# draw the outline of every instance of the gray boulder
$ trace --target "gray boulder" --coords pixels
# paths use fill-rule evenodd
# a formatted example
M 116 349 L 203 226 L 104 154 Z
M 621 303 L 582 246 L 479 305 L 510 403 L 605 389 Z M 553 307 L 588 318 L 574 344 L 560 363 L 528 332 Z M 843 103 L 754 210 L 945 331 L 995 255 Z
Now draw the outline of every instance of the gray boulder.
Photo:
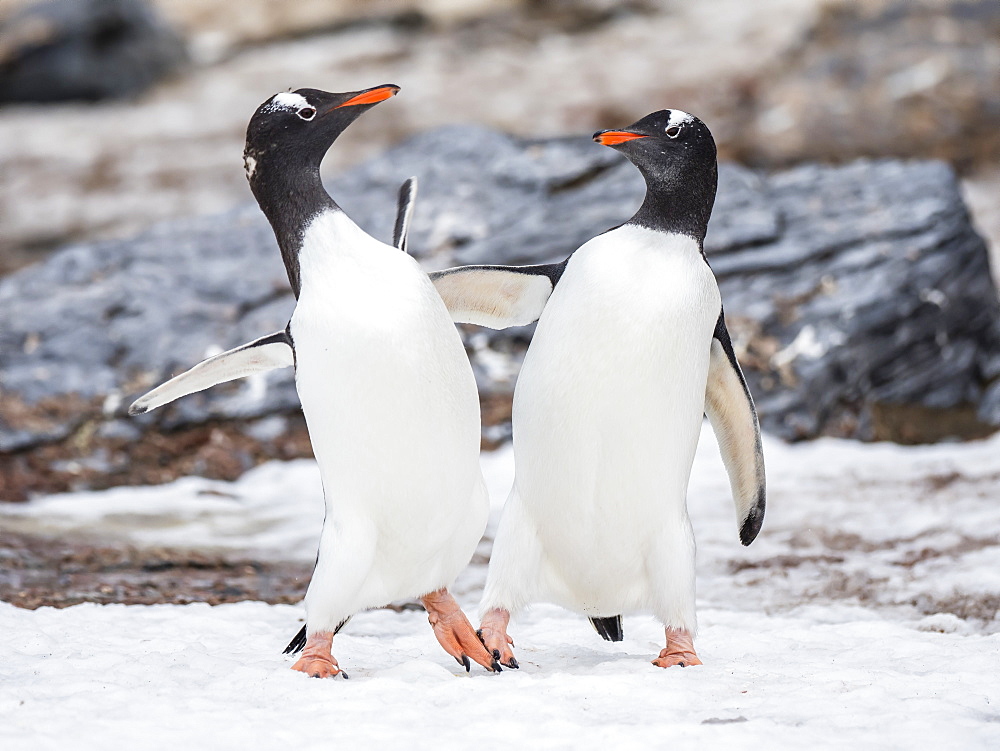
M 30 5 L 14 14 L 0 26 L 0 102 L 51 102 L 69 100 L 91 101 L 136 96 L 162 78 L 180 69 L 188 60 L 184 39 L 159 17 L 151 5 L 143 0 L 46 0 Z
M 768 176 L 723 164 L 718 199 L 705 246 L 719 280 L 731 330 L 766 431 L 794 440 L 826 435 L 910 441 L 982 435 L 1000 425 L 1000 312 L 983 242 L 972 230 L 951 169 L 937 162 L 860 161 L 843 167 L 806 166 Z M 0 496 L 20 499 L 34 492 L 129 482 L 160 482 L 186 471 L 231 478 L 260 460 L 306 455 L 309 451 L 290 370 L 210 389 L 135 420 L 124 416 L 128 403 L 141 392 L 213 353 L 283 327 L 294 305 L 273 237 L 256 206 L 226 214 L 161 225 L 135 239 L 75 246 L 0 281 Z M 534 263 L 562 258 L 592 236 L 627 219 L 642 199 L 644 184 L 635 169 L 612 151 L 581 138 L 526 142 L 484 128 L 454 127 L 426 133 L 330 181 L 331 193 L 364 228 L 387 241 L 393 224 L 396 187 L 413 173 L 421 179 L 411 247 L 429 269 L 467 263 Z M 487 444 L 509 436 L 510 397 L 518 363 L 530 339 L 531 327 L 496 333 L 469 327 L 465 333 L 483 396 Z
M 997 335 L 998 305 L 984 243 L 971 227 L 953 172 L 941 162 L 860 162 L 837 168 L 806 166 L 771 176 L 760 188 L 782 231 L 767 242 L 733 252 L 719 247 L 710 258 L 743 348 L 748 378 L 761 411 L 764 428 L 792 440 L 826 434 L 873 440 L 919 442 L 984 435 L 1000 424 L 1000 413 L 984 396 L 995 391 L 1000 339 Z
M 734 135 L 727 145 L 740 161 L 773 165 L 810 160 L 843 160 L 868 155 L 903 157 L 932 156 L 946 160 L 963 170 L 1000 160 L 1000 3 L 984 0 L 844 0 L 826 3 L 812 26 L 793 47 L 774 56 L 773 61 L 745 87 L 745 99 L 721 114 Z

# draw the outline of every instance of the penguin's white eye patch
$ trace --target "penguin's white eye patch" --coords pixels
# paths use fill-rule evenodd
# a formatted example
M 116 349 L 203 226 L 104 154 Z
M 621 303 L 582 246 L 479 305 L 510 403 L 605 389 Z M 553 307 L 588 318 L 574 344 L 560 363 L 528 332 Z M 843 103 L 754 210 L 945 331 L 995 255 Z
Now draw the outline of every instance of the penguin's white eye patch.
M 316 113 L 316 109 L 312 107 L 303 107 L 296 111 L 297 116 L 303 120 L 307 121 L 311 121 L 315 117 Z
M 669 126 L 665 129 L 665 133 L 668 137 L 673 139 L 678 137 L 681 131 L 681 127 L 674 125 Z
M 285 92 L 274 95 L 272 98 L 262 109 L 262 113 L 270 113 L 279 110 L 292 110 L 304 108 L 310 106 L 305 98 L 298 94 L 290 92 Z

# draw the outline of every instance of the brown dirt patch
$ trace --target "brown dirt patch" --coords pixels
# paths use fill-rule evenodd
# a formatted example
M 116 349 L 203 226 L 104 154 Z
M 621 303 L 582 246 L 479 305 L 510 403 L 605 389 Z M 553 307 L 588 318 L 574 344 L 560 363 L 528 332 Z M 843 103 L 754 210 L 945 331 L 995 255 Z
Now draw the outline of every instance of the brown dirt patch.
M 760 560 L 731 560 L 728 564 L 729 573 L 734 574 L 749 570 L 789 569 L 808 564 L 836 565 L 844 562 L 844 558 L 840 556 L 820 555 L 809 556 L 790 554 L 784 554 Z
M 939 548 L 925 547 L 907 553 L 898 560 L 892 561 L 895 566 L 912 567 L 922 562 L 944 557 L 956 558 L 962 555 L 978 551 L 983 549 L 1000 545 L 1000 541 L 996 538 L 980 538 L 964 537 L 954 545 Z
M 313 456 L 301 413 L 286 415 L 287 428 L 272 440 L 260 441 L 246 434 L 251 422 L 243 421 L 212 422 L 172 431 L 151 428 L 136 439 L 102 437 L 98 428 L 103 421 L 99 418 L 87 418 L 65 439 L 19 451 L 0 455 L 0 501 L 24 501 L 32 496 L 84 489 L 102 489 L 115 486 L 161 484 L 186 475 L 200 475 L 211 479 L 234 480 L 253 467 L 272 459 L 287 460 Z
M 1000 594 L 977 594 L 957 593 L 944 598 L 921 597 L 914 600 L 912 604 L 925 615 L 931 615 L 941 613 L 950 613 L 963 620 L 975 620 L 989 622 L 995 620 L 1000 609 Z
M 220 420 L 172 430 L 150 426 L 137 438 L 107 437 L 102 432 L 107 420 L 100 413 L 99 399 L 89 402 L 72 395 L 29 406 L 13 397 L 0 398 L 0 418 L 13 427 L 50 431 L 70 424 L 69 435 L 16 451 L 0 454 L 0 501 L 14 502 L 25 501 L 32 496 L 87 489 L 99 490 L 122 485 L 158 485 L 191 475 L 232 482 L 255 466 L 271 460 L 288 460 L 313 457 L 304 418 L 299 411 L 262 417 L 263 421 L 277 416 L 286 421 L 282 432 L 264 441 L 252 436 L 255 420 Z M 512 393 L 483 394 L 481 405 L 484 427 L 510 422 Z M 497 447 L 498 443 L 484 438 L 482 446 L 488 451 Z
M 295 603 L 302 599 L 311 574 L 311 565 L 306 564 L 257 561 L 247 556 L 155 548 L 139 548 L 127 545 L 26 535 L 0 531 L 0 599 L 31 610 L 43 606 L 66 607 L 84 602 L 138 604 L 206 602 L 213 605 L 256 599 L 270 603 Z

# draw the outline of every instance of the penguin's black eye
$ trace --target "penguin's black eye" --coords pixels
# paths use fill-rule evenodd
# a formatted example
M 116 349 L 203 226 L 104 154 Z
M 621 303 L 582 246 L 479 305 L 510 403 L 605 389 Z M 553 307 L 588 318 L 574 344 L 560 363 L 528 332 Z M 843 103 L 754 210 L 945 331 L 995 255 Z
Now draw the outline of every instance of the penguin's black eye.
M 665 132 L 668 137 L 673 139 L 678 137 L 681 131 L 680 126 L 671 126 L 666 128 Z
M 299 109 L 296 114 L 302 119 L 306 121 L 311 121 L 315 117 L 316 113 L 315 108 L 309 107 L 304 107 Z

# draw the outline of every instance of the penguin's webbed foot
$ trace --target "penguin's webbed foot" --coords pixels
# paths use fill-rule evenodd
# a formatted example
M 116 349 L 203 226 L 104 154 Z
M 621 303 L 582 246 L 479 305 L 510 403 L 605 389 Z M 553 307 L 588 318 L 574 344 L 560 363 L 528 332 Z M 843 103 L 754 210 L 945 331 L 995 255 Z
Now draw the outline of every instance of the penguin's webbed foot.
M 506 610 L 495 608 L 486 613 L 481 623 L 480 628 L 476 633 L 485 647 L 496 661 L 509 668 L 518 669 L 519 665 L 511 649 L 514 645 L 513 639 L 507 634 L 506 629 L 509 622 L 510 614 Z
M 688 631 L 681 629 L 668 628 L 666 630 L 667 646 L 660 652 L 658 657 L 652 661 L 653 665 L 663 668 L 674 666 L 684 667 L 703 664 L 694 650 L 692 637 Z
M 348 674 L 341 670 L 331 651 L 333 632 L 318 632 L 309 636 L 300 658 L 292 667 L 293 670 L 303 672 L 312 677 L 325 678 L 341 675 L 347 680 Z
M 664 648 L 660 653 L 658 657 L 652 661 L 652 664 L 662 668 L 674 666 L 684 667 L 703 664 L 693 651 L 673 651 L 669 648 Z
M 502 672 L 501 666 L 486 649 L 469 621 L 452 596 L 445 588 L 431 593 L 421 598 L 436 638 L 446 652 L 454 657 L 469 672 L 471 668 L 470 658 L 492 672 Z

